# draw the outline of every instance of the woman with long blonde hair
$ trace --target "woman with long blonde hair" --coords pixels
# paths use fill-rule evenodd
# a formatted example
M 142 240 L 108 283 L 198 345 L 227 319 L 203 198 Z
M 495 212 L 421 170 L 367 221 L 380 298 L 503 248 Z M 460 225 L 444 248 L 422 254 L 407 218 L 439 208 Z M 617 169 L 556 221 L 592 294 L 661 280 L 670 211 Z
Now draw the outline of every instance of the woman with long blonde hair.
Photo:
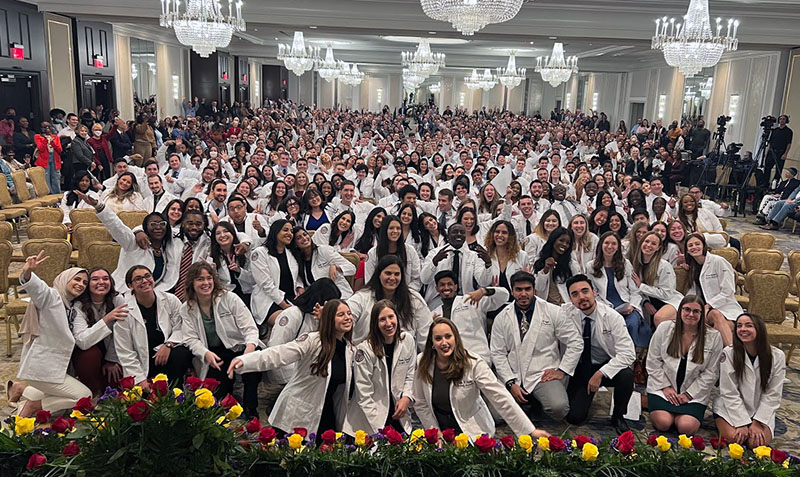
M 633 270 L 632 278 L 642 296 L 642 308 L 652 319 L 656 328 L 661 322 L 674 320 L 683 295 L 676 290 L 677 278 L 672 266 L 662 257 L 660 236 L 654 232 L 647 232 L 641 239 L 631 262 Z

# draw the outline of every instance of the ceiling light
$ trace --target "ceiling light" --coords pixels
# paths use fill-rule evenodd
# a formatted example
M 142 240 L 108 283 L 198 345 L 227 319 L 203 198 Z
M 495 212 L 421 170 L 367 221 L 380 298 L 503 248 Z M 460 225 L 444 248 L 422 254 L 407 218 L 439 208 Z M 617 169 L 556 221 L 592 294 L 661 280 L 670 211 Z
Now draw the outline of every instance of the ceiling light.
M 190 46 L 200 56 L 206 58 L 218 49 L 227 47 L 230 43 L 233 33 L 242 32 L 246 30 L 245 22 L 242 18 L 242 1 L 234 4 L 233 0 L 229 0 L 227 12 L 223 9 L 218 1 L 210 0 L 187 0 L 183 13 L 179 11 L 180 0 L 161 0 L 161 14 L 159 18 L 161 26 L 174 29 L 178 41 L 183 45 Z
M 544 58 L 538 57 L 535 71 L 540 73 L 543 80 L 549 82 L 553 88 L 568 80 L 572 73 L 578 73 L 577 60 L 577 56 L 565 58 L 562 43 L 556 42 L 553 47 L 552 55 Z
M 437 32 L 433 31 L 429 31 L 428 34 L 433 35 L 437 34 Z
M 317 29 L 317 26 L 309 26 L 310 29 Z
M 483 28 L 488 24 L 505 22 L 515 17 L 521 8 L 523 0 L 420 0 L 424 13 L 429 17 L 436 20 L 448 22 L 465 36 L 470 36 Z
M 294 32 L 293 45 L 287 45 L 280 42 L 277 59 L 283 61 L 287 69 L 291 70 L 295 75 L 300 76 L 306 71 L 310 70 L 314 65 L 319 53 L 319 47 L 306 46 L 302 32 L 298 31 Z
M 452 45 L 456 45 L 469 43 L 470 40 L 459 38 L 446 38 L 441 37 L 437 38 L 433 38 L 427 39 L 429 44 Z M 395 42 L 408 43 L 419 43 L 422 37 L 410 36 L 387 35 L 380 37 L 384 40 Z
M 555 36 L 550 36 L 549 39 L 551 40 L 555 40 L 558 38 Z

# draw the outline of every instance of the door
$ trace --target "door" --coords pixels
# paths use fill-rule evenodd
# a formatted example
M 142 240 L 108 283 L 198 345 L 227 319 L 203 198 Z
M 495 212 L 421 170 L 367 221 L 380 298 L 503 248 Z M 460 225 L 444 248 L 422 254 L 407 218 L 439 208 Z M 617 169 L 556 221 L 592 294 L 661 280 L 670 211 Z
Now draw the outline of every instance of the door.
M 82 95 L 82 106 L 93 110 L 97 106 L 102 105 L 104 111 L 109 111 L 115 107 L 113 78 L 105 77 L 96 77 L 86 75 L 83 80 Z
M 32 126 L 35 130 L 39 130 L 39 124 L 42 120 L 41 102 L 39 80 L 41 79 L 37 73 L 17 72 L 4 72 L 0 71 L 0 104 L 4 107 L 13 107 L 18 118 L 23 117 L 28 118 Z
M 220 105 L 224 104 L 229 105 L 231 104 L 230 99 L 230 86 L 228 85 L 220 85 Z
M 642 119 L 644 115 L 645 102 L 630 102 L 630 113 L 628 125 L 628 129 L 632 128 L 633 126 L 637 124 L 637 120 Z

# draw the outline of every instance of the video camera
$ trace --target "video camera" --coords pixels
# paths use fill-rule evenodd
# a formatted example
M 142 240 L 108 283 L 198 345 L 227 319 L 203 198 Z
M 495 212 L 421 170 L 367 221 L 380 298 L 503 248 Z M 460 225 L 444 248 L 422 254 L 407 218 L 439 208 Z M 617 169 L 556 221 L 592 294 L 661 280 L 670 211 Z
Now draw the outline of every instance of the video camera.
M 731 120 L 731 116 L 729 116 L 722 115 L 717 118 L 717 120 L 716 124 L 721 127 L 725 127 L 727 123 Z
M 772 129 L 778 120 L 773 116 L 769 115 L 764 117 L 763 117 L 761 121 L 760 126 L 765 129 Z

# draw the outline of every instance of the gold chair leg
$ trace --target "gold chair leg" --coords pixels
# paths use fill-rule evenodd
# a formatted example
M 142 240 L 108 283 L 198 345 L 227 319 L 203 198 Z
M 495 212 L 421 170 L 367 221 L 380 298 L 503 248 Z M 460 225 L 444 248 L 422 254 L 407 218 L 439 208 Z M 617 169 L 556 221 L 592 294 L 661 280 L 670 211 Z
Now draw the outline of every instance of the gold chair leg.
M 10 222 L 12 222 L 12 226 L 15 232 L 18 245 L 20 242 L 21 244 L 20 237 L 18 219 L 15 219 Z
M 786 365 L 788 366 L 790 362 L 792 354 L 797 345 L 793 344 L 792 344 L 787 354 L 786 355 Z
M 6 315 L 6 327 L 7 349 L 7 357 L 11 357 L 12 355 L 12 349 L 11 326 L 10 316 Z

